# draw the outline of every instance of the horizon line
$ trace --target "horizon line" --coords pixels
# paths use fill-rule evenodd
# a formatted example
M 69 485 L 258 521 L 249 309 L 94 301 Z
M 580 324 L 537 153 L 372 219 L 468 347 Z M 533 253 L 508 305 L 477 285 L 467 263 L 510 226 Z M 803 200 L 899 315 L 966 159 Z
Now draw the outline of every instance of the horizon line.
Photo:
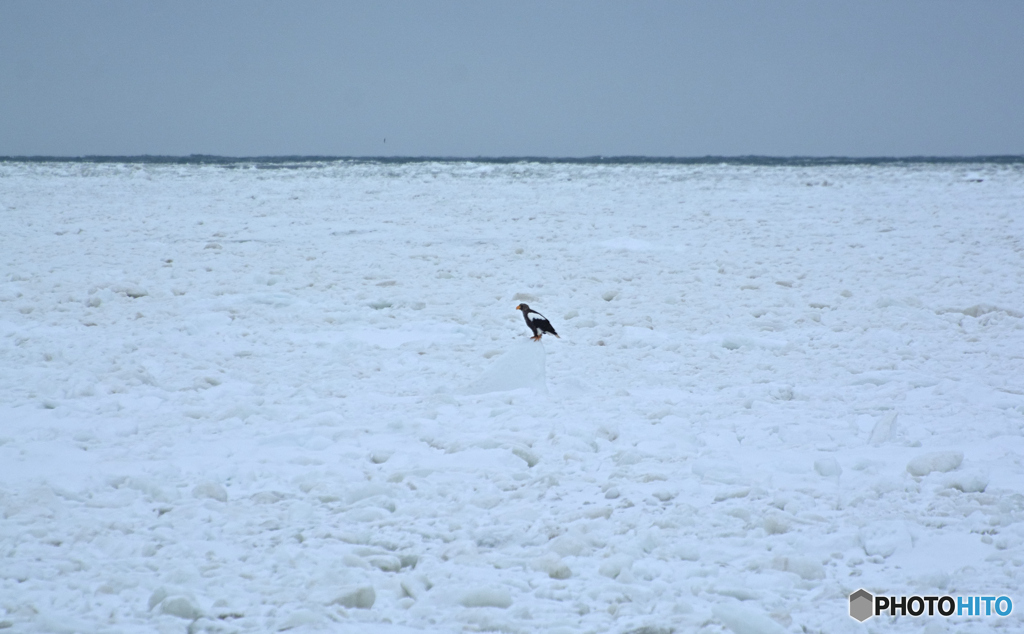
M 858 165 L 929 163 L 971 163 L 1024 164 L 1024 154 L 972 155 L 843 156 L 839 155 L 798 155 L 784 156 L 751 154 L 743 155 L 663 156 L 631 155 L 598 155 L 574 157 L 565 157 L 530 155 L 512 156 L 407 156 L 305 155 L 299 154 L 236 156 L 204 154 L 174 155 L 142 154 L 138 155 L 22 155 L 0 156 L 1 163 L 119 163 L 235 165 L 239 164 L 352 162 L 357 163 L 475 163 L 508 164 L 518 163 L 569 164 L 715 164 L 722 163 L 740 165 Z

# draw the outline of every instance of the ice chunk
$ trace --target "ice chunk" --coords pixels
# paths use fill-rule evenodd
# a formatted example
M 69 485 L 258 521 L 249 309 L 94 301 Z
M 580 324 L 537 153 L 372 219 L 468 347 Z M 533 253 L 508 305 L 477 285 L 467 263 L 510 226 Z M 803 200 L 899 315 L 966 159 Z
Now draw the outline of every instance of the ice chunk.
M 184 619 L 194 620 L 202 616 L 202 612 L 191 599 L 182 596 L 168 598 L 161 603 L 161 612 Z
M 712 611 L 715 618 L 722 622 L 725 626 L 737 634 L 784 634 L 786 630 L 761 611 L 738 603 L 716 605 Z
M 838 462 L 833 457 L 827 457 L 815 461 L 814 464 L 815 471 L 820 475 L 824 477 L 834 477 L 838 478 L 842 473 L 842 469 Z
M 891 411 L 880 419 L 875 425 L 871 433 L 869 442 L 873 445 L 879 445 L 890 440 L 895 436 L 896 428 L 897 412 Z
M 416 600 L 420 599 L 424 594 L 430 590 L 431 585 L 425 577 L 417 576 L 419 577 L 406 577 L 400 580 L 400 587 L 404 596 Z
M 963 452 L 957 451 L 943 451 L 927 453 L 916 457 L 908 463 L 906 469 L 911 475 L 918 476 L 925 476 L 935 471 L 942 472 L 948 472 L 956 469 L 961 465 L 964 456 Z
M 168 591 L 163 587 L 159 587 L 150 596 L 148 604 L 149 609 L 151 610 L 162 602 L 168 597 Z
M 401 560 L 397 557 L 390 555 L 379 555 L 375 556 L 367 557 L 367 561 L 373 566 L 384 572 L 398 572 L 402 567 Z
M 793 573 L 799 575 L 802 579 L 811 580 L 824 579 L 826 575 L 823 565 L 818 561 L 804 557 L 777 557 L 772 562 L 772 568 L 779 570 Z
M 740 333 L 731 333 L 720 336 L 720 346 L 729 350 L 737 350 L 741 348 L 762 348 L 768 350 L 784 350 L 789 344 L 785 340 L 760 337 L 753 337 Z
M 320 613 L 307 609 L 300 609 L 290 613 L 277 627 L 278 631 L 285 631 L 290 630 L 304 626 L 314 626 L 324 621 L 325 617 Z
M 223 502 L 227 502 L 228 496 L 224 487 L 217 483 L 208 481 L 199 484 L 193 489 L 192 493 L 193 497 L 200 498 L 208 498 Z
M 710 591 L 723 596 L 729 596 L 744 601 L 757 600 L 761 598 L 761 593 L 746 587 L 731 585 L 730 586 L 709 588 Z
M 787 518 L 778 513 L 768 513 L 763 520 L 763 527 L 767 535 L 772 535 L 783 534 L 791 530 L 791 524 Z
M 569 567 L 557 556 L 553 554 L 549 554 L 535 559 L 531 562 L 531 566 L 535 570 L 546 573 L 553 579 L 567 579 L 571 577 L 572 573 Z
M 140 492 L 154 500 L 162 502 L 171 502 L 176 496 L 176 491 L 166 491 L 156 484 L 148 480 L 134 477 L 128 477 L 113 484 L 116 488 L 126 487 Z
M 394 452 L 389 449 L 378 449 L 371 452 L 370 459 L 374 464 L 382 464 L 386 462 L 390 459 Z
M 345 591 L 334 600 L 330 604 L 337 604 L 347 608 L 369 609 L 374 605 L 376 598 L 376 594 L 373 586 L 364 586 L 356 588 L 351 588 Z
M 959 490 L 966 493 L 979 493 L 984 492 L 988 485 L 989 481 L 988 475 L 983 473 L 958 473 L 949 475 L 944 483 L 945 487 Z
M 552 540 L 549 544 L 549 548 L 554 552 L 561 556 L 580 556 L 589 550 L 589 546 L 583 539 L 576 535 L 568 534 L 564 534 Z
M 633 559 L 627 555 L 621 553 L 612 556 L 606 559 L 599 568 L 599 573 L 604 576 L 611 578 L 616 578 L 625 571 L 629 570 L 633 564 Z
M 532 468 L 539 462 L 539 458 L 531 451 L 523 447 L 517 447 L 512 449 L 512 453 L 526 462 L 528 467 Z
M 377 496 L 392 497 L 393 493 L 391 487 L 379 483 L 371 482 L 354 488 L 346 492 L 345 499 L 346 503 L 351 505 L 365 499 Z
M 1011 316 L 1019 318 L 1023 315 L 1016 311 L 982 303 L 958 311 L 954 309 L 947 312 L 960 312 L 965 315 L 977 318 L 992 312 L 1004 312 Z
M 478 588 L 469 591 L 463 594 L 459 602 L 463 607 L 495 607 L 504 609 L 510 607 L 512 602 L 511 596 L 507 589 L 500 588 Z
M 913 548 L 912 538 L 905 525 L 898 521 L 882 521 L 870 524 L 861 528 L 859 532 L 859 539 L 866 554 L 870 556 L 880 556 L 886 558 L 890 557 L 898 550 L 907 551 Z
M 697 546 L 692 544 L 680 544 L 671 549 L 671 552 L 680 559 L 690 561 L 698 561 L 700 558 L 700 552 Z
M 527 339 L 515 345 L 493 363 L 480 378 L 464 390 L 466 394 L 480 394 L 503 391 L 508 391 L 525 388 L 546 389 L 545 362 L 545 350 L 542 342 Z

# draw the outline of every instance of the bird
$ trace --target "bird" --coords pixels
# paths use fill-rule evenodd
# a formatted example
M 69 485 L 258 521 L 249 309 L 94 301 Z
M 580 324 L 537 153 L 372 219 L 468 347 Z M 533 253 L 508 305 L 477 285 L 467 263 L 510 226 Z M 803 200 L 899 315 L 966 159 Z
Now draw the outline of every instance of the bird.
M 560 338 L 551 324 L 542 314 L 533 311 L 527 304 L 523 303 L 516 306 L 516 310 L 522 311 L 525 320 L 534 335 L 531 339 L 535 341 L 539 341 L 544 333 L 549 333 Z

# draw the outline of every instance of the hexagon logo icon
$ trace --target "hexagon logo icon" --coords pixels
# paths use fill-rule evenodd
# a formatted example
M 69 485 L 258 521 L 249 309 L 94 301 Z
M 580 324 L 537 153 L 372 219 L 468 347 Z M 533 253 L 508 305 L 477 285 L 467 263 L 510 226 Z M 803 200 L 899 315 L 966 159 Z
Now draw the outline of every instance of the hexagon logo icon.
M 873 607 L 874 597 L 864 589 L 860 589 L 850 595 L 850 606 L 849 610 L 850 616 L 860 622 L 863 622 L 873 615 Z

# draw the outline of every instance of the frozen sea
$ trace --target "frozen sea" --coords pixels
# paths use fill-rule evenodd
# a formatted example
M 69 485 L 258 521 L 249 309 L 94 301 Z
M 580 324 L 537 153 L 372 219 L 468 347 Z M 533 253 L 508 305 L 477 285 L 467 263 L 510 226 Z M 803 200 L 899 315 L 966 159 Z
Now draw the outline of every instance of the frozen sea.
M 0 162 L 0 632 L 572 632 L 846 633 L 1023 631 L 1024 605 L 1024 162 L 805 165 L 323 162 L 279 166 L 12 162 Z M 1015 603 L 1007 618 L 877 617 L 860 624 L 848 615 L 848 595 L 859 588 L 885 595 L 1006 595 Z M 523 301 L 547 316 L 562 337 L 533 342 L 516 306 Z

